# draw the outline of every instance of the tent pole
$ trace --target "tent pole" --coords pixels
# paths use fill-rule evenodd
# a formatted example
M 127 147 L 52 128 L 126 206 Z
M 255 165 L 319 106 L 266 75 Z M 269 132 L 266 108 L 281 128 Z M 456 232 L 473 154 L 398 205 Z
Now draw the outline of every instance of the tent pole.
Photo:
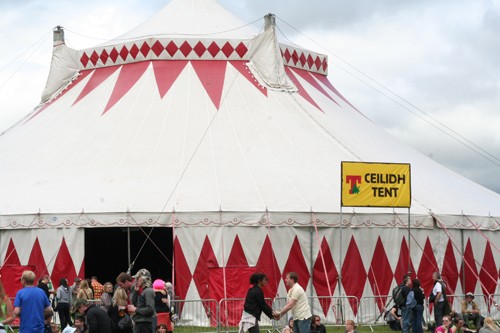
M 127 227 L 127 246 L 128 262 L 128 266 L 130 269 L 131 265 L 131 257 L 130 240 L 130 227 Z
M 341 204 L 340 211 L 340 223 L 339 242 L 339 261 L 338 280 L 338 284 L 339 296 L 342 296 L 342 285 L 341 287 L 342 281 L 342 233 L 343 217 L 343 213 L 342 206 Z
M 311 312 L 315 314 L 314 307 L 314 302 L 312 302 L 314 296 L 313 287 L 313 280 L 314 278 L 313 269 L 313 229 L 314 228 L 310 227 L 310 274 L 311 278 L 310 297 L 311 295 L 310 302 Z M 311 223 L 312 221 L 312 211 L 311 213 Z
M 413 273 L 411 271 L 411 234 L 410 227 L 411 229 L 410 216 L 410 207 L 408 207 L 408 272 L 409 274 Z

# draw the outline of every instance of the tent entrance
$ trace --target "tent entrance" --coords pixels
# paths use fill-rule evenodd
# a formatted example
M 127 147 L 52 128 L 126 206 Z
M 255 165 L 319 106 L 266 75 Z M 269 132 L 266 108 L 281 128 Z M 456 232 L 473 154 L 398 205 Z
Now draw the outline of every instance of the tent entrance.
M 166 227 L 144 228 L 133 227 L 127 228 L 109 227 L 111 228 L 89 228 L 85 229 L 85 277 L 97 276 L 101 283 L 108 281 L 115 283 L 117 275 L 121 272 L 126 272 L 129 268 L 129 259 L 128 250 L 130 245 L 130 261 L 135 262 L 131 270 L 132 274 L 142 268 L 146 268 L 151 272 L 153 279 L 160 278 L 166 281 L 171 281 L 173 244 L 172 239 L 172 228 Z

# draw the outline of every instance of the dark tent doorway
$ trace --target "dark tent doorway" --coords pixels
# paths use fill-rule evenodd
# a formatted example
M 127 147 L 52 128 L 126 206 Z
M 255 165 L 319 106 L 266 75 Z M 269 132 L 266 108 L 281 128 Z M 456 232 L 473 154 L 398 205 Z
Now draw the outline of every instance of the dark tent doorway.
M 142 228 L 135 227 L 127 228 L 111 227 L 109 228 L 89 228 L 85 229 L 85 277 L 97 276 L 101 283 L 109 281 L 114 284 L 117 276 L 120 272 L 126 272 L 129 268 L 129 256 L 128 248 L 130 243 L 130 261 L 135 261 L 131 270 L 132 274 L 143 268 L 148 269 L 151 273 L 153 279 L 160 278 L 166 281 L 171 281 L 172 269 L 173 238 L 172 229 L 168 227 Z

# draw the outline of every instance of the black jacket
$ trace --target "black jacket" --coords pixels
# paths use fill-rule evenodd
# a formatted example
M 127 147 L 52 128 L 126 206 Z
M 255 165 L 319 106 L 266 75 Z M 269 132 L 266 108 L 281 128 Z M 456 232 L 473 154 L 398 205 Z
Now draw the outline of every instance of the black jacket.
M 421 288 L 419 287 L 417 287 L 412 289 L 414 292 L 414 296 L 416 301 L 418 305 L 423 305 L 424 303 L 424 299 L 425 297 L 423 293 Z
M 248 290 L 245 301 L 244 306 L 244 311 L 253 315 L 260 321 L 262 311 L 271 319 L 273 318 L 272 314 L 272 310 L 265 301 L 264 296 L 262 290 L 258 285 L 254 285 L 253 287 Z
M 86 311 L 86 316 L 88 331 L 92 333 L 112 333 L 111 321 L 106 311 L 92 304 L 88 308 Z

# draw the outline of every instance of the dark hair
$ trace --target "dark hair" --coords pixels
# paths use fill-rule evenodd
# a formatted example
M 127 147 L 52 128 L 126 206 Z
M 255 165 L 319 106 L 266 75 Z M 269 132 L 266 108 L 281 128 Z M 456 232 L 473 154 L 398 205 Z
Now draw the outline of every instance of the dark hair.
M 419 288 L 421 285 L 420 281 L 418 279 L 414 279 L 413 282 L 413 287 L 415 288 Z
M 67 279 L 65 278 L 61 278 L 59 282 L 59 284 L 65 288 L 66 289 L 68 288 Z
M 287 272 L 287 277 L 288 275 L 290 279 L 294 280 L 295 283 L 299 282 L 298 281 L 298 274 L 295 272 L 289 272 L 288 274 Z
M 436 278 L 439 280 L 442 278 L 440 273 L 438 272 L 433 272 L 433 275 L 436 274 Z
M 116 279 L 116 282 L 120 282 L 123 283 L 127 281 L 133 281 L 132 276 L 130 274 L 123 272 L 121 273 L 120 273 Z
M 263 273 L 254 273 L 250 278 L 250 284 L 255 285 L 264 280 L 264 279 L 268 277 Z
M 85 317 L 83 315 L 79 314 L 75 316 L 74 321 L 78 321 L 76 320 L 83 322 L 84 324 L 85 320 Z
M 316 319 L 321 319 L 320 316 L 316 315 L 312 315 L 311 320 L 312 323 L 314 323 Z

